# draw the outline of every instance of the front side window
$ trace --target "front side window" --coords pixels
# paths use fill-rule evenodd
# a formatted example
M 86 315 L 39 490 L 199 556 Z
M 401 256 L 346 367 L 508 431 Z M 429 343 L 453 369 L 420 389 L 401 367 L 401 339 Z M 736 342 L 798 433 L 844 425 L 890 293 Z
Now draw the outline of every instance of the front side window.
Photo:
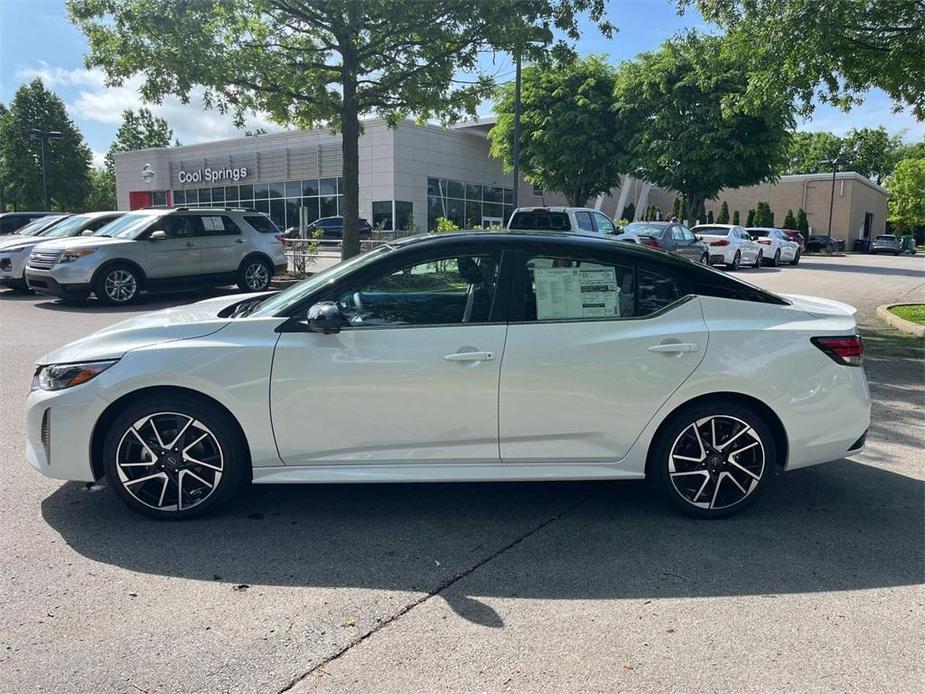
M 610 219 L 603 214 L 599 213 L 595 213 L 594 215 L 597 226 L 599 232 L 605 234 L 611 234 L 615 233 L 615 228 Z
M 679 226 L 673 226 L 671 229 L 671 238 L 676 241 L 684 241 L 684 236 L 682 231 Z
M 348 325 L 352 327 L 403 327 L 481 323 L 489 321 L 497 283 L 499 260 L 495 255 L 459 255 L 419 262 L 349 289 L 336 301 Z
M 594 229 L 590 213 L 582 211 L 577 211 L 575 214 L 576 219 L 579 229 L 590 231 L 594 231 Z

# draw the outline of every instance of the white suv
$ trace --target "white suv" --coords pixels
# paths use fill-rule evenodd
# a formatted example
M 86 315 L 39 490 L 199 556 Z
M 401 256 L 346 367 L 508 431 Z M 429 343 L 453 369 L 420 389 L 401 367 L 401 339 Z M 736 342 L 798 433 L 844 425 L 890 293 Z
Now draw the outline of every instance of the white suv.
M 522 207 L 514 210 L 508 222 L 507 229 L 512 230 L 547 231 L 569 232 L 599 236 L 604 235 L 614 235 L 619 233 L 613 221 L 601 212 L 590 208 L 570 207 Z
M 285 270 L 287 263 L 280 231 L 266 215 L 246 210 L 177 208 L 173 209 L 148 209 L 131 212 L 103 227 L 94 236 L 51 241 L 37 246 L 30 256 L 26 269 L 26 282 L 33 291 L 73 300 L 84 300 L 92 291 L 102 303 L 114 305 L 129 304 L 142 292 L 181 287 L 205 287 L 236 283 L 244 291 L 262 291 L 267 289 L 274 274 Z

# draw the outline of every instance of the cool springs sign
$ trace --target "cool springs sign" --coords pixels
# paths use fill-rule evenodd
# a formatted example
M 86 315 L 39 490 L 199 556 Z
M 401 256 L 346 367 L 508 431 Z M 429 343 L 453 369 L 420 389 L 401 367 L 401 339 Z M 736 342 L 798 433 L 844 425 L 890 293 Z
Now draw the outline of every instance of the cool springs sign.
M 212 182 L 232 180 L 236 182 L 246 178 L 249 173 L 247 167 L 243 167 L 218 169 L 210 168 L 202 168 L 192 171 L 180 170 L 177 175 L 179 184 L 191 184 L 203 182 Z

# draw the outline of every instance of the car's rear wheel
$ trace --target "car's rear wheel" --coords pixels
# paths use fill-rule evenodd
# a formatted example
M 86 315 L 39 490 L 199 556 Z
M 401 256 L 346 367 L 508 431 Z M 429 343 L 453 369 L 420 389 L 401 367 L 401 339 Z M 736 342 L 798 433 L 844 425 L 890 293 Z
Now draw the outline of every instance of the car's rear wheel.
M 727 269 L 731 271 L 735 271 L 739 270 L 741 263 L 741 255 L 739 251 L 736 251 L 734 258 L 732 263 L 727 265 Z
M 103 467 L 110 484 L 119 498 L 134 510 L 152 517 L 164 519 L 179 519 L 205 514 L 230 500 L 244 479 L 247 466 L 246 445 L 236 427 L 229 417 L 198 398 L 179 395 L 175 397 L 156 397 L 133 404 L 114 421 L 106 435 L 103 448 Z
M 798 265 L 801 257 L 801 251 L 797 250 L 792 261 L 791 260 L 791 265 Z
M 106 267 L 99 274 L 94 283 L 94 293 L 101 302 L 108 305 L 128 305 L 137 299 L 141 288 L 141 282 L 139 274 L 135 269 L 127 265 L 120 264 Z
M 246 260 L 239 270 L 238 285 L 241 290 L 247 292 L 257 292 L 266 290 L 269 286 L 272 278 L 273 270 L 269 263 L 264 260 L 255 258 Z
M 763 259 L 763 252 L 759 251 L 757 255 L 754 263 L 752 267 L 756 269 L 760 267 L 762 265 Z
M 755 410 L 737 403 L 718 400 L 685 409 L 672 417 L 656 442 L 649 463 L 649 475 L 659 492 L 677 509 L 689 515 L 702 518 L 717 518 L 731 515 L 749 507 L 772 482 L 778 471 L 775 442 L 769 426 Z

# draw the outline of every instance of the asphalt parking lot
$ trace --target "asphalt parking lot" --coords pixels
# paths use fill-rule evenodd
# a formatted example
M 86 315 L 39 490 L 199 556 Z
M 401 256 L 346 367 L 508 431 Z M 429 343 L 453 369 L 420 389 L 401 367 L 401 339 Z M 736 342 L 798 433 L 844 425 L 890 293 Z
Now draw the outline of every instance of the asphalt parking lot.
M 44 479 L 24 463 L 23 408 L 35 359 L 47 350 L 135 313 L 202 298 L 202 294 L 173 294 L 127 309 L 64 306 L 43 298 L 0 292 L 0 435 L 3 477 L 0 486 L 0 603 L 0 691 L 111 692 L 437 692 L 687 691 L 913 692 L 925 683 L 925 472 L 923 468 L 925 365 L 922 343 L 878 325 L 875 306 L 892 301 L 925 301 L 925 257 L 805 258 L 799 267 L 742 271 L 742 277 L 774 291 L 823 295 L 857 305 L 867 348 L 866 367 L 875 404 L 867 450 L 854 458 L 787 474 L 751 511 L 729 520 L 708 522 L 679 517 L 659 504 L 643 483 L 598 483 L 255 487 L 215 517 L 180 523 L 158 523 L 131 514 L 107 491 Z

